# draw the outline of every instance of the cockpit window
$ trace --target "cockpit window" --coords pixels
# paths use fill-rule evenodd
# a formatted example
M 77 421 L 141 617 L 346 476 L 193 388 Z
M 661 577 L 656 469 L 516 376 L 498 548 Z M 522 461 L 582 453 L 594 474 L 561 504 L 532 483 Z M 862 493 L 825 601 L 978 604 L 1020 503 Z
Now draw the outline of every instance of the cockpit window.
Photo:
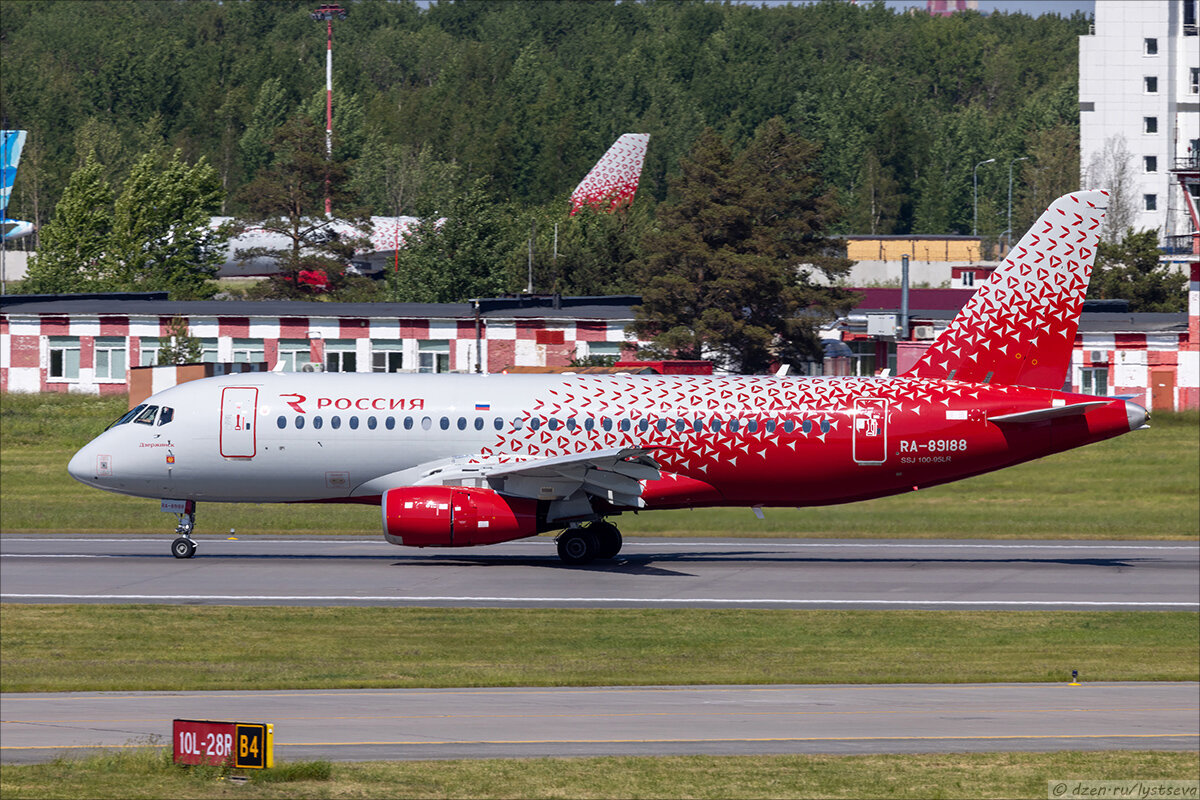
M 132 420 L 136 423 L 149 425 L 153 425 L 159 409 L 157 405 L 148 405 Z
M 118 426 L 129 422 L 141 413 L 147 407 L 146 404 L 140 404 L 129 411 L 107 427 L 110 428 Z
M 159 426 L 165 425 L 173 420 L 174 409 L 171 407 L 162 407 L 158 422 Z

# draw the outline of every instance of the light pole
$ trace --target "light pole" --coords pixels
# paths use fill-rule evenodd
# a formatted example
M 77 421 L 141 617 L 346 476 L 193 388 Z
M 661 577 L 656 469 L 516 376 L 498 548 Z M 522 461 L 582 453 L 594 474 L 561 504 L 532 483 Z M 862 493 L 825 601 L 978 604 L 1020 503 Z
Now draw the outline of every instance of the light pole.
M 311 19 L 318 21 L 324 20 L 327 24 L 326 88 L 327 92 L 326 159 L 327 165 L 332 159 L 332 19 L 344 19 L 347 15 L 346 10 L 335 4 L 323 4 L 310 14 Z M 327 166 L 325 181 L 325 213 L 327 217 L 332 217 L 329 170 Z
M 973 173 L 973 236 L 977 236 L 977 204 L 978 192 L 977 171 L 979 166 L 995 162 L 994 158 L 977 163 L 974 168 Z
M 1028 157 L 1019 157 L 1011 160 L 1009 164 L 1008 203 L 1006 238 L 1007 249 L 1011 249 L 1012 217 L 1012 199 L 1013 177 L 1013 165 L 1018 161 L 1030 160 Z

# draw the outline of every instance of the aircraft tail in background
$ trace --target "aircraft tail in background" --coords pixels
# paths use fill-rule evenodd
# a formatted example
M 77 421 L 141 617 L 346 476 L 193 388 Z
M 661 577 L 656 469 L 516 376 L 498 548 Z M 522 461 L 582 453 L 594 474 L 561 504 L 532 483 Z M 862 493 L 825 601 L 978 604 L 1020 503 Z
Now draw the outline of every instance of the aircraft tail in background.
M 27 134 L 27 131 L 15 131 L 3 130 L 2 135 L 2 155 L 0 189 L 0 227 L 2 227 L 4 241 L 19 239 L 33 232 L 33 224 L 29 222 L 9 219 L 7 215 L 7 208 L 13 186 L 20 157 Z
M 626 133 L 619 138 L 589 172 L 571 194 L 571 216 L 586 206 L 601 212 L 611 212 L 632 202 L 637 189 L 644 161 L 650 134 Z
M 1058 389 L 1063 386 L 1070 363 L 1080 312 L 1092 271 L 1100 229 L 1109 197 L 1105 191 L 1082 191 L 1063 196 L 1052 203 L 935 342 L 908 372 L 908 376 Z

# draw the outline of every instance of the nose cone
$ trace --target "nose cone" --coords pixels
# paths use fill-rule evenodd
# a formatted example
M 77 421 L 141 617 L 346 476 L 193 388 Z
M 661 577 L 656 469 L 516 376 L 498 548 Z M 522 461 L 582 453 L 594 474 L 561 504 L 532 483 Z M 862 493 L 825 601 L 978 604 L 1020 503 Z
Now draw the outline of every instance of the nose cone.
M 1136 430 L 1141 428 L 1148 423 L 1150 416 L 1149 412 L 1143 407 L 1130 401 L 1125 402 L 1127 416 L 1129 425 L 1129 430 Z
M 96 485 L 97 469 L 95 450 L 90 442 L 74 454 L 67 467 L 67 471 L 74 479 L 89 485 Z

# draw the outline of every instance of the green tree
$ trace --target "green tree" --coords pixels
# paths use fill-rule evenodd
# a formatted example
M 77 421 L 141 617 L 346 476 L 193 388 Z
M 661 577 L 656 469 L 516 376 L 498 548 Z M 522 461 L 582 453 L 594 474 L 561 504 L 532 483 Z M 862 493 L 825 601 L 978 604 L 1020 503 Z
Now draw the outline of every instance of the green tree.
M 145 155 L 134 165 L 115 202 L 113 222 L 106 259 L 112 285 L 134 290 L 168 290 L 172 299 L 182 300 L 205 299 L 216 293 L 216 286 L 212 283 L 224 258 L 224 246 L 229 237 L 229 228 L 212 228 L 209 224 L 210 215 L 219 209 L 223 193 L 216 171 L 202 157 L 196 164 L 186 164 L 177 150 L 169 160 L 153 153 Z
M 112 191 L 104 177 L 106 168 L 90 155 L 83 166 L 74 172 L 57 206 L 54 218 L 40 232 L 40 248 L 32 260 L 22 288 L 24 292 L 51 294 L 97 291 L 114 287 L 106 285 L 106 253 L 113 224 Z
M 1095 266 L 1088 291 L 1088 299 L 1124 299 L 1129 301 L 1131 312 L 1178 312 L 1187 310 L 1187 276 L 1169 264 L 1160 263 L 1157 230 L 1135 231 L 1127 229 L 1121 241 L 1109 242 L 1101 241 L 1098 247 Z
M 428 216 L 411 230 L 406 245 L 398 254 L 398 270 L 389 276 L 389 292 L 392 300 L 402 302 L 462 302 L 472 298 L 494 296 L 512 287 L 511 270 L 506 270 L 522 239 L 508 210 L 495 202 L 488 191 L 486 178 L 474 182 L 467 191 L 452 200 L 443 218 Z
M 346 280 L 345 269 L 369 230 L 364 211 L 356 206 L 347 186 L 347 166 L 343 161 L 325 159 L 324 132 L 306 116 L 295 116 L 278 128 L 271 140 L 274 162 L 241 191 L 240 199 L 249 209 L 249 214 L 236 221 L 237 229 L 255 228 L 287 237 L 288 245 L 284 249 L 248 248 L 235 253 L 240 259 L 269 258 L 276 260 L 278 270 L 265 287 L 267 297 L 301 298 L 336 290 Z M 339 218 L 351 220 L 356 226 L 356 235 L 345 237 L 332 231 L 333 220 L 323 215 L 327 176 L 331 200 Z M 305 277 L 322 276 L 317 282 L 306 282 Z
M 179 365 L 199 362 L 202 357 L 202 345 L 200 341 L 191 335 L 186 319 L 175 315 L 167 324 L 167 332 L 165 336 L 159 338 L 159 348 L 157 360 L 158 365 Z
M 784 129 L 782 121 L 774 118 L 760 127 L 753 141 L 735 160 L 726 141 L 710 129 L 703 133 L 681 165 L 681 175 L 671 188 L 676 199 L 659 207 L 657 228 L 646 237 L 643 267 L 643 300 L 631 329 L 638 337 L 652 341 L 649 353 L 686 358 L 715 358 L 724 368 L 745 373 L 765 372 L 775 362 L 796 363 L 820 357 L 814 325 L 825 315 L 850 307 L 853 298 L 844 290 L 816 285 L 809 276 L 814 269 L 831 279 L 847 271 L 851 262 L 833 255 L 824 234 L 839 213 L 812 170 L 819 148 Z

